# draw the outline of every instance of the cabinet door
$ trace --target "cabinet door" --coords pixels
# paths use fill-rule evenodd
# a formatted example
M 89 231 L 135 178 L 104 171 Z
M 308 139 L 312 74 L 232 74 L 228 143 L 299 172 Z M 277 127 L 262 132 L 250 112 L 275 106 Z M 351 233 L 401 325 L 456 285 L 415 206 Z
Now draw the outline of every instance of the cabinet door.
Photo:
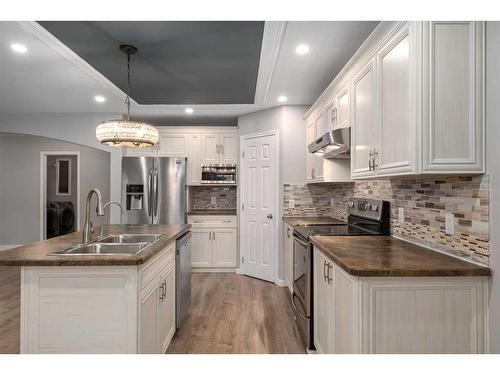
M 314 121 L 306 125 L 306 181 L 320 181 L 324 178 L 323 167 L 323 157 L 320 155 L 315 155 L 310 153 L 307 149 L 308 145 L 316 140 L 318 135 L 317 130 L 316 122 Z
M 333 354 L 333 334 L 332 330 L 333 324 L 333 294 L 331 285 L 325 278 L 326 270 L 330 261 L 318 250 L 315 247 L 313 254 L 313 262 L 314 266 L 313 276 L 314 312 L 313 316 L 314 344 L 319 354 Z
M 212 233 L 213 247 L 213 267 L 236 267 L 237 240 L 237 236 L 236 229 L 232 228 L 225 229 L 223 228 L 215 228 Z
M 331 119 L 330 110 L 332 109 L 327 109 L 319 116 L 316 122 L 316 138 L 318 138 L 332 129 L 331 123 Z
M 336 97 L 335 102 L 335 109 L 332 115 L 333 126 L 336 128 L 343 128 L 349 126 L 350 114 L 350 92 L 349 85 L 347 85 L 341 90 L 340 90 Z
M 188 152 L 187 143 L 187 136 L 182 134 L 174 134 L 164 134 L 160 135 L 159 156 L 169 157 L 170 156 L 187 156 L 187 150 Z
M 158 339 L 157 333 L 158 331 L 158 305 L 160 293 L 159 292 L 158 281 L 151 283 L 151 287 L 145 290 L 140 296 L 140 314 L 139 312 L 140 320 L 139 352 L 143 354 L 156 354 L 158 349 L 157 343 Z
M 234 134 L 221 134 L 219 138 L 221 146 L 220 159 L 220 163 L 229 164 L 237 164 L 237 136 Z
M 374 150 L 377 134 L 374 113 L 374 66 L 374 59 L 372 59 L 354 76 L 351 82 L 352 101 L 351 106 L 352 137 L 351 168 L 352 178 L 374 176 L 374 171 L 370 169 L 369 165 L 370 159 L 370 152 Z
M 416 51 L 412 48 L 412 43 L 410 31 L 410 25 L 408 22 L 405 27 L 377 53 L 378 73 L 377 95 L 378 121 L 379 127 L 377 152 L 375 160 L 377 175 L 397 175 L 414 173 L 416 169 L 415 160 L 415 150 L 417 137 L 414 132 L 415 126 L 415 102 L 417 86 L 412 71 L 412 60 Z
M 138 156 L 136 157 L 145 156 L 150 157 L 155 156 L 155 153 L 157 146 L 153 147 L 139 148 L 125 148 L 124 151 L 124 156 Z
M 214 134 L 206 134 L 202 136 L 202 163 L 206 164 L 215 163 L 219 163 L 219 154 L 218 149 L 219 139 L 218 135 Z
M 192 267 L 208 267 L 212 265 L 212 232 L 211 228 L 191 228 L 192 238 Z
M 424 102 L 423 136 L 423 154 L 422 171 L 438 173 L 468 172 L 479 173 L 484 172 L 484 119 L 483 98 L 484 80 L 483 76 L 484 56 L 484 22 L 440 22 L 424 22 L 424 96 L 430 99 Z
M 161 354 L 165 353 L 172 338 L 175 332 L 175 267 L 172 267 L 162 279 L 160 284 L 158 306 L 158 350 Z
M 201 150 L 202 140 L 201 142 L 202 135 L 189 135 L 188 140 L 187 170 L 187 185 L 199 185 L 201 178 L 201 166 L 202 162 L 201 157 Z

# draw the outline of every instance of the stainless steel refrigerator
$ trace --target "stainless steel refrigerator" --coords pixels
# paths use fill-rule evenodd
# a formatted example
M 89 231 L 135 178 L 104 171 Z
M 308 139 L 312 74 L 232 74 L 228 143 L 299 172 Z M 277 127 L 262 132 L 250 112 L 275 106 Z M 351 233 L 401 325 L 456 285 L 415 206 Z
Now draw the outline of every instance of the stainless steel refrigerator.
M 127 224 L 184 224 L 187 220 L 186 178 L 186 159 L 173 157 L 122 157 L 122 223 Z

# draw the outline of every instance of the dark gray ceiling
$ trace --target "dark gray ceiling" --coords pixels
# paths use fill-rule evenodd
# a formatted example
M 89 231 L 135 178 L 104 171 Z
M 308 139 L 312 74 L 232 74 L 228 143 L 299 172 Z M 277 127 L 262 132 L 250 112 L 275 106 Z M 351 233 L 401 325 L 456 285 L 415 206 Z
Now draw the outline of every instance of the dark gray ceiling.
M 132 44 L 140 50 L 131 59 L 132 80 L 131 97 L 140 104 L 253 104 L 258 72 L 264 22 L 197 22 L 193 21 L 159 22 L 124 22 L 120 21 L 82 22 L 51 21 L 39 23 L 53 35 L 126 93 L 126 57 L 119 49 L 119 44 Z

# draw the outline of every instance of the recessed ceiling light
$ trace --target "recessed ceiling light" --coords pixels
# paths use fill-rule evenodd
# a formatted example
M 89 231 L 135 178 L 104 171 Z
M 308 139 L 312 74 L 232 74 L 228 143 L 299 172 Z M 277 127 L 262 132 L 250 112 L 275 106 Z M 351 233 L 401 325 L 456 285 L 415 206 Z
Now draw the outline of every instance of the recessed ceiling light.
M 185 109 L 185 113 L 190 114 L 192 114 L 194 112 L 193 108 L 189 108 L 191 107 Z
M 278 99 L 279 102 L 286 102 L 288 100 L 286 96 L 279 96 Z
M 302 45 L 298 45 L 295 50 L 297 54 L 302 55 L 304 55 L 308 53 L 310 49 L 308 45 L 304 44 L 300 44 Z
M 106 99 L 105 97 L 101 95 L 98 95 L 94 97 L 94 100 L 99 103 L 103 103 L 107 100 Z
M 26 53 L 28 50 L 26 46 L 22 44 L 16 43 L 12 43 L 10 47 L 11 47 L 12 50 L 18 53 Z

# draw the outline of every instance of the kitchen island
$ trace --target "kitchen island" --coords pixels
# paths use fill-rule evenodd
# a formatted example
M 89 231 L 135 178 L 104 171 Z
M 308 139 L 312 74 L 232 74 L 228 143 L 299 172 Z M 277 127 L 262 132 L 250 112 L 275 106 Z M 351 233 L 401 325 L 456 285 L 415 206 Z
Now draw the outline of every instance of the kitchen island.
M 190 225 L 109 225 L 102 228 L 103 237 L 124 234 L 160 234 L 159 238 L 136 253 L 130 254 L 117 254 L 53 255 L 52 253 L 76 246 L 83 235 L 79 232 L 4 251 L 0 255 L 0 266 L 21 266 L 21 353 L 164 353 L 175 331 L 175 245 L 178 238 L 190 231 Z

